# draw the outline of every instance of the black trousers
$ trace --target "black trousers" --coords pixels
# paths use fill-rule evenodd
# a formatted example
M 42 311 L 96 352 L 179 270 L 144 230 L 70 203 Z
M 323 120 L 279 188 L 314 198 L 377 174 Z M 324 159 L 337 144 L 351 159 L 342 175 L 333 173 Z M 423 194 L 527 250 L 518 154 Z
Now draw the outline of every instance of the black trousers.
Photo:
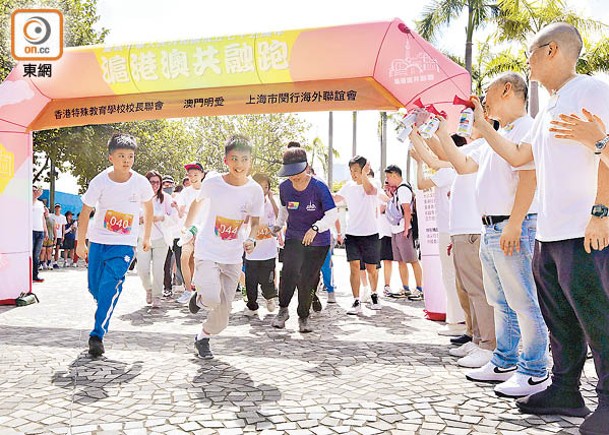
M 537 242 L 533 259 L 533 269 L 542 313 L 549 330 L 553 361 L 553 383 L 568 390 L 575 390 L 579 388 L 581 374 L 585 363 L 588 343 L 592 351 L 598 378 L 597 391 L 600 403 L 609 404 L 609 248 L 587 254 L 584 249 L 583 238 L 552 242 Z
M 176 263 L 177 273 L 182 282 L 183 282 L 181 267 L 181 255 L 182 247 L 177 245 L 179 238 L 173 240 L 173 245 L 168 251 L 164 267 L 164 290 L 171 290 L 173 278 L 172 273 L 172 258 L 175 258 Z
M 300 318 L 308 318 L 312 299 L 312 293 L 316 289 L 320 274 L 320 271 L 330 246 L 304 246 L 300 240 L 290 239 L 285 241 L 283 256 L 283 267 L 280 279 L 279 299 L 281 307 L 287 309 L 297 287 L 298 289 L 298 307 L 297 311 Z
M 248 302 L 247 305 L 250 310 L 256 310 L 260 307 L 257 302 L 258 292 L 258 286 L 260 285 L 263 296 L 266 300 L 277 297 L 277 290 L 275 286 L 275 280 L 276 258 L 265 260 L 245 260 L 245 283 Z

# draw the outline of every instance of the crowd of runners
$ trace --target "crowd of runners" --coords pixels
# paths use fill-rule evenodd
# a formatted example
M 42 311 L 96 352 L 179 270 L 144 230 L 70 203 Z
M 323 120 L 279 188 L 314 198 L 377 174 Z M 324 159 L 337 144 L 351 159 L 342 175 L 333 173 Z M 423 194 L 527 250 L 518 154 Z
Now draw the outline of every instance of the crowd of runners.
M 137 145 L 134 137 L 116 133 L 108 143 L 111 166 L 92 180 L 84 196 L 77 232 L 76 255 L 88 258 L 88 288 L 97 303 L 94 328 L 90 334 L 89 353 L 96 358 L 104 353 L 104 338 L 126 274 L 134 260 L 151 308 L 158 307 L 163 296 L 187 305 L 192 314 L 207 309 L 207 316 L 193 342 L 196 355 L 204 359 L 213 358 L 209 340 L 227 328 L 235 294 L 242 285 L 246 317 L 258 315 L 258 286 L 267 312 L 277 312 L 270 326 L 285 329 L 292 297 L 297 290 L 298 331 L 305 334 L 314 330 L 309 313 L 323 309 L 317 289 L 325 287 L 326 303 L 336 303 L 332 273 L 332 249 L 336 243 L 345 243 L 353 299 L 347 314 L 358 315 L 366 302 L 372 310 L 382 310 L 382 297 L 424 299 L 425 293 L 417 243 L 415 193 L 434 188 L 442 274 L 447 302 L 445 335 L 452 336 L 450 354 L 457 357 L 468 381 L 492 383 L 496 395 L 513 398 L 521 412 L 585 417 L 590 413 L 579 391 L 582 370 L 589 347 L 598 373 L 598 407 L 581 425 L 582 434 L 604 434 L 609 423 L 609 151 L 606 126 L 609 121 L 609 86 L 596 78 L 576 74 L 575 67 L 582 49 L 582 37 L 573 26 L 558 22 L 542 29 L 531 41 L 527 55 L 531 78 L 552 93 L 548 103 L 533 120 L 527 113 L 528 83 L 520 74 L 506 73 L 492 79 L 483 98 L 474 97 L 474 131 L 469 141 L 453 134 L 442 117 L 437 132 L 426 139 L 413 127 L 411 155 L 418 164 L 416 190 L 404 180 L 400 165 L 390 164 L 377 180 L 366 157 L 354 156 L 349 162 L 351 179 L 336 193 L 312 173 L 305 150 L 293 142 L 286 144 L 281 168 L 277 174 L 251 174 L 252 147 L 248 138 L 236 134 L 228 140 L 224 149 L 225 173 L 208 173 L 200 163 L 185 164 L 186 175 L 181 193 L 172 179 L 150 170 L 144 177 L 132 170 Z M 397 261 L 402 287 L 391 289 L 392 262 Z M 348 207 L 346 228 L 342 231 L 336 205 L 343 203 Z M 52 231 L 38 209 L 43 234 Z M 416 286 L 409 288 L 409 265 L 413 270 Z M 275 195 L 272 188 L 277 178 L 283 178 Z M 379 291 L 379 270 L 383 270 L 382 295 Z M 277 261 L 283 262 L 279 275 Z

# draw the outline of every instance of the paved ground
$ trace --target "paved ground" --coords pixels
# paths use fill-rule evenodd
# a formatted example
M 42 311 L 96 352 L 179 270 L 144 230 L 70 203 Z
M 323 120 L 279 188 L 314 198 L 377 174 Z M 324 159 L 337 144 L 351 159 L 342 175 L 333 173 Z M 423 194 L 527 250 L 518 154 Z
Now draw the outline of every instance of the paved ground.
M 34 287 L 42 303 L 20 308 L 0 307 L 0 433 L 165 433 L 226 434 L 257 433 L 272 434 L 371 434 L 382 433 L 409 434 L 526 434 L 576 433 L 581 419 L 550 416 L 541 418 L 523 415 L 516 411 L 512 400 L 497 398 L 489 386 L 465 381 L 464 372 L 448 354 L 447 338 L 436 335 L 442 325 L 423 319 L 423 302 L 385 301 L 382 312 L 366 311 L 357 319 L 344 314 L 350 302 L 347 272 L 342 250 L 336 257 L 339 305 L 331 306 L 312 318 L 316 333 L 299 335 L 295 311 L 284 332 L 270 327 L 271 316 L 262 308 L 260 318 L 250 321 L 241 314 L 244 303 L 236 300 L 229 328 L 213 341 L 214 361 L 200 361 L 193 356 L 192 341 L 203 317 L 190 315 L 185 307 L 166 301 L 161 309 L 150 312 L 145 303 L 138 276 L 130 274 L 106 339 L 106 358 L 94 361 L 84 353 L 95 306 L 86 289 L 86 268 L 44 272 L 45 282 Z M 589 405 L 594 406 L 594 368 L 588 361 L 582 387 Z

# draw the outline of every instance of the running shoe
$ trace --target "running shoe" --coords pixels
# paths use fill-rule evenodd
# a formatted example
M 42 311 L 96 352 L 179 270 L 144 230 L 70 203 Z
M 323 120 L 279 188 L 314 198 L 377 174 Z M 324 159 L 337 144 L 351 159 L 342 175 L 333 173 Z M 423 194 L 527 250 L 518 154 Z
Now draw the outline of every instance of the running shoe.
M 96 336 L 90 336 L 89 339 L 89 348 L 88 352 L 92 357 L 96 358 L 100 356 L 105 353 L 105 350 L 102 339 Z
M 182 294 L 176 301 L 177 303 L 184 304 L 188 303 L 193 292 L 185 290 Z
M 357 315 L 361 313 L 362 311 L 361 304 L 359 300 L 355 300 L 352 305 L 350 309 L 347 312 L 348 315 Z
M 205 359 L 213 359 L 213 354 L 210 349 L 209 338 L 204 338 L 198 341 L 195 335 L 194 345 L 195 349 L 195 354 L 198 358 Z
M 371 297 L 371 304 L 370 308 L 373 310 L 380 310 L 381 308 L 381 307 L 378 296 L 376 293 L 372 293 L 370 297 Z

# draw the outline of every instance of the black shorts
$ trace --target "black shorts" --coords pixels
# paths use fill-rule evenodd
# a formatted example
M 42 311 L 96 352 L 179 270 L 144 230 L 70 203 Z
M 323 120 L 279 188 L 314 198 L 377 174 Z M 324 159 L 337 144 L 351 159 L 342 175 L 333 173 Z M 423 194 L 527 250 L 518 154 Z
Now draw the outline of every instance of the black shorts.
M 345 235 L 345 244 L 347 259 L 348 262 L 359 260 L 360 263 L 377 265 L 380 261 L 379 256 L 379 241 L 378 234 L 375 234 L 367 236 L 361 236 Z
M 380 238 L 380 260 L 383 261 L 393 261 L 392 241 L 392 237 L 387 236 Z
M 75 239 L 69 238 L 65 238 L 63 242 L 63 249 L 68 250 L 74 249 L 75 247 Z

